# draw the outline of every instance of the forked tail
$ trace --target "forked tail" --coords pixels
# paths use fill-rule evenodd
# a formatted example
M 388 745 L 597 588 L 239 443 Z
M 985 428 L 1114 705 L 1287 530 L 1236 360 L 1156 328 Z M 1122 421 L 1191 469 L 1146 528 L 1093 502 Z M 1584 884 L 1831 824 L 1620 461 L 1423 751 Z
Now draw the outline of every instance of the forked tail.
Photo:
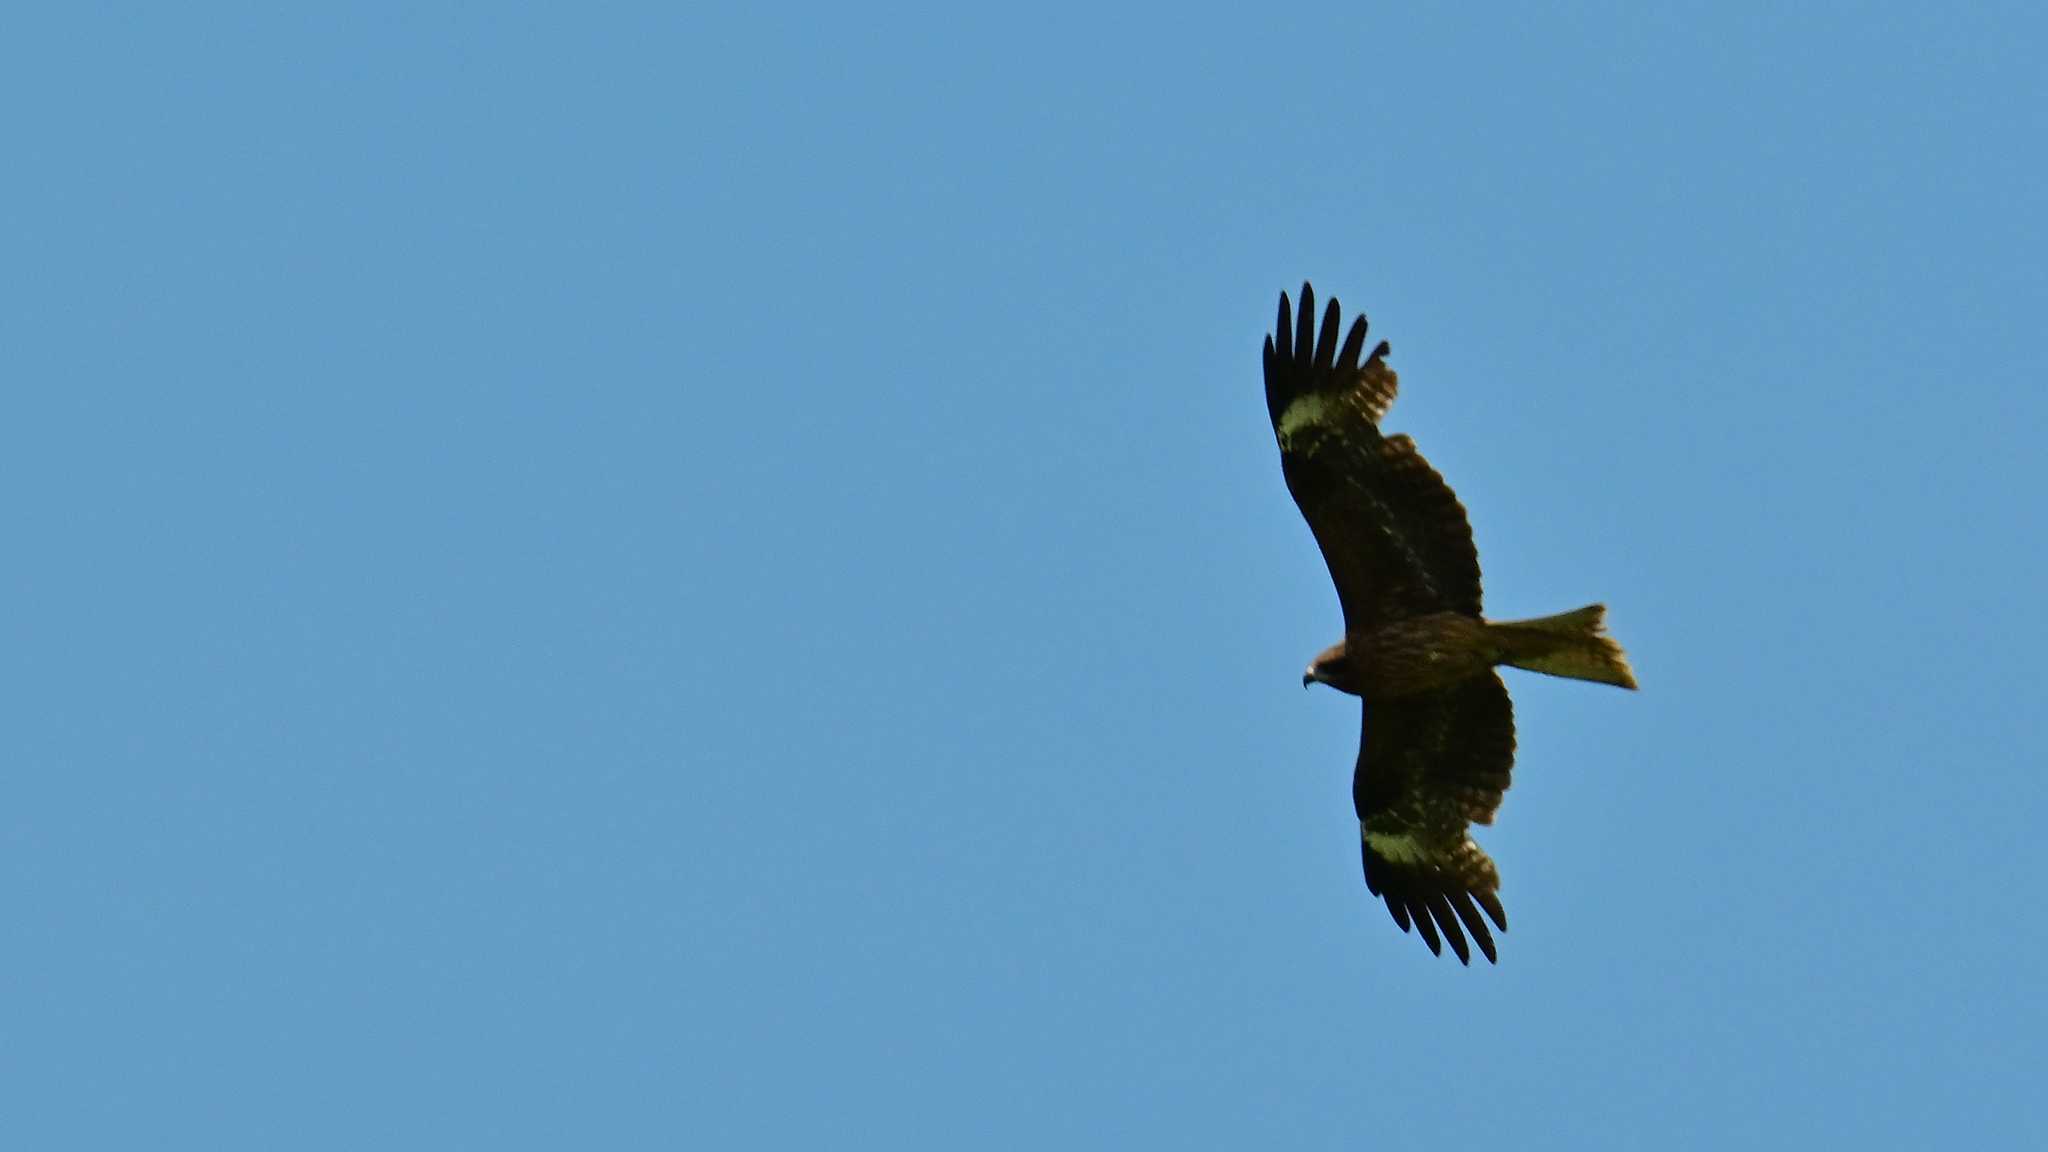
M 1501 662 L 1519 668 L 1558 676 L 1605 683 L 1635 690 L 1637 685 L 1622 648 L 1604 633 L 1604 605 L 1596 604 L 1558 615 L 1511 622 L 1488 622 L 1487 635 L 1501 653 Z

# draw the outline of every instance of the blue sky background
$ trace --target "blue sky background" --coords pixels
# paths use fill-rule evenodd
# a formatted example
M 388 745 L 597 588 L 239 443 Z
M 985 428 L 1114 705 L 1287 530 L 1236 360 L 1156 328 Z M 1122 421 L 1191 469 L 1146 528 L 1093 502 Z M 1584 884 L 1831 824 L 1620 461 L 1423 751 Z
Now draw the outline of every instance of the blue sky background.
M 13 14 L 0 44 L 5 170 L 0 186 L 0 692 L 0 1140 L 19 1148 L 1907 1148 L 2048 1141 L 2041 696 L 2048 481 L 2041 331 L 2048 300 L 2048 20 L 2028 6 L 1633 6 L 1405 13 L 1347 5 L 727 9 L 634 5 L 55 6 Z M 1257 371 L 1277 292 L 1308 276 L 1390 337 L 1406 389 L 1388 424 L 1412 434 L 1468 504 L 1498 616 L 1606 603 L 1645 685 L 1638 695 L 1514 674 L 1522 752 L 1491 850 L 1511 917 L 1499 968 L 1462 969 L 1401 935 L 1361 888 L 1349 794 L 1357 705 L 1297 679 L 1339 624 L 1323 565 L 1280 480 Z

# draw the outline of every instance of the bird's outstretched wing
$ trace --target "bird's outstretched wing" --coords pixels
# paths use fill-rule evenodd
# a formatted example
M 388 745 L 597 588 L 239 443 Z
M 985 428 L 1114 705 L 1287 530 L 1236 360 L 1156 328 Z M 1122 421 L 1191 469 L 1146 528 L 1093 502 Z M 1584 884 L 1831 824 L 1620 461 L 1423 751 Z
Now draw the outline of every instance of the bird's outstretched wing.
M 1382 436 L 1378 423 L 1397 393 L 1398 377 L 1384 362 L 1391 348 L 1383 341 L 1361 362 L 1368 326 L 1364 316 L 1357 317 L 1339 348 L 1340 306 L 1330 299 L 1318 333 L 1312 287 L 1303 284 L 1297 317 L 1283 292 L 1275 332 L 1264 344 L 1266 395 L 1288 487 L 1320 546 L 1339 596 L 1348 635 L 1368 632 L 1379 623 L 1448 610 L 1478 617 L 1481 609 L 1480 570 L 1465 511 L 1453 492 L 1405 436 Z
M 1490 823 L 1509 785 L 1515 744 L 1512 704 L 1498 673 L 1490 672 L 1439 691 L 1364 703 L 1360 753 L 1354 776 L 1354 803 L 1360 824 L 1364 875 L 1369 891 L 1380 897 L 1404 932 L 1413 925 L 1433 953 L 1440 953 L 1440 937 L 1464 963 L 1470 964 L 1467 934 L 1490 962 L 1496 960 L 1495 943 L 1480 910 L 1503 932 L 1507 921 L 1497 894 L 1499 879 L 1493 862 L 1468 835 L 1469 823 Z

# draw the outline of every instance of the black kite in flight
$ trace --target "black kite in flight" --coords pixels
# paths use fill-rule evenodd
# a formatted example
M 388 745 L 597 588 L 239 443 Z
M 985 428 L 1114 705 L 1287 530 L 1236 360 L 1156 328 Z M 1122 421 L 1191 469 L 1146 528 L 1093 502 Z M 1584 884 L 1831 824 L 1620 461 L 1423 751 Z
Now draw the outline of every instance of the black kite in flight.
M 1362 736 L 1353 785 L 1365 880 L 1405 932 L 1413 925 L 1433 953 L 1441 954 L 1440 936 L 1469 965 L 1468 933 L 1489 962 L 1497 960 L 1494 939 L 1479 911 L 1506 930 L 1494 863 L 1468 835 L 1468 823 L 1490 824 L 1509 784 L 1515 737 L 1511 702 L 1496 665 L 1636 688 L 1621 647 L 1603 634 L 1603 605 L 1516 623 L 1482 618 L 1480 570 L 1465 508 L 1406 435 L 1384 436 L 1377 425 L 1395 397 L 1398 376 L 1384 362 L 1391 349 L 1384 340 L 1362 361 L 1368 321 L 1359 315 L 1339 348 L 1340 306 L 1330 299 L 1318 335 L 1312 287 L 1303 284 L 1297 319 L 1282 293 L 1276 331 L 1263 347 L 1266 394 L 1288 488 L 1312 530 L 1336 587 L 1344 621 L 1344 639 L 1316 657 L 1303 677 L 1362 698 Z

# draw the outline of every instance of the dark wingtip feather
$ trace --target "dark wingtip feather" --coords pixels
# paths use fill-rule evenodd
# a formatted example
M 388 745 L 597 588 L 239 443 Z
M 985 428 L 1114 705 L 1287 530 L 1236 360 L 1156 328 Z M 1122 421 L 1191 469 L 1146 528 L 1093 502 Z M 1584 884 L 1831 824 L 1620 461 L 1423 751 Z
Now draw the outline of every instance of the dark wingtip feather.
M 1337 359 L 1337 369 L 1340 375 L 1347 377 L 1356 373 L 1359 367 L 1359 360 L 1367 333 L 1367 321 L 1363 315 L 1355 318 L 1341 353 Z
M 1276 355 L 1284 359 L 1291 354 L 1293 340 L 1292 335 L 1292 307 L 1287 293 L 1283 291 L 1280 295 L 1276 328 L 1275 342 L 1277 349 Z
M 1444 894 L 1440 892 L 1431 892 L 1427 898 L 1427 905 L 1446 942 L 1464 965 L 1470 966 L 1470 951 L 1453 911 Z
M 1442 945 L 1436 928 L 1426 907 L 1417 901 L 1411 901 L 1409 910 L 1414 921 L 1416 928 L 1433 954 L 1441 956 Z
M 1311 360 L 1314 331 L 1315 306 L 1313 290 L 1305 281 L 1299 301 L 1295 335 L 1294 358 L 1297 363 L 1305 365 Z
M 1474 906 L 1471 895 L 1463 890 L 1454 890 L 1450 895 L 1451 905 L 1474 942 L 1490 963 L 1497 963 L 1497 955 L 1494 941 L 1478 911 Z
M 1328 301 L 1316 346 L 1314 366 L 1318 372 L 1327 372 L 1334 366 L 1341 313 L 1339 301 L 1334 296 Z
M 1411 931 L 1411 923 L 1405 907 L 1394 897 L 1390 894 L 1383 899 L 1393 919 L 1405 933 Z
M 1497 928 L 1504 932 L 1507 928 L 1505 912 L 1496 892 L 1489 890 L 1481 890 L 1472 894 L 1481 907 L 1485 909 Z

